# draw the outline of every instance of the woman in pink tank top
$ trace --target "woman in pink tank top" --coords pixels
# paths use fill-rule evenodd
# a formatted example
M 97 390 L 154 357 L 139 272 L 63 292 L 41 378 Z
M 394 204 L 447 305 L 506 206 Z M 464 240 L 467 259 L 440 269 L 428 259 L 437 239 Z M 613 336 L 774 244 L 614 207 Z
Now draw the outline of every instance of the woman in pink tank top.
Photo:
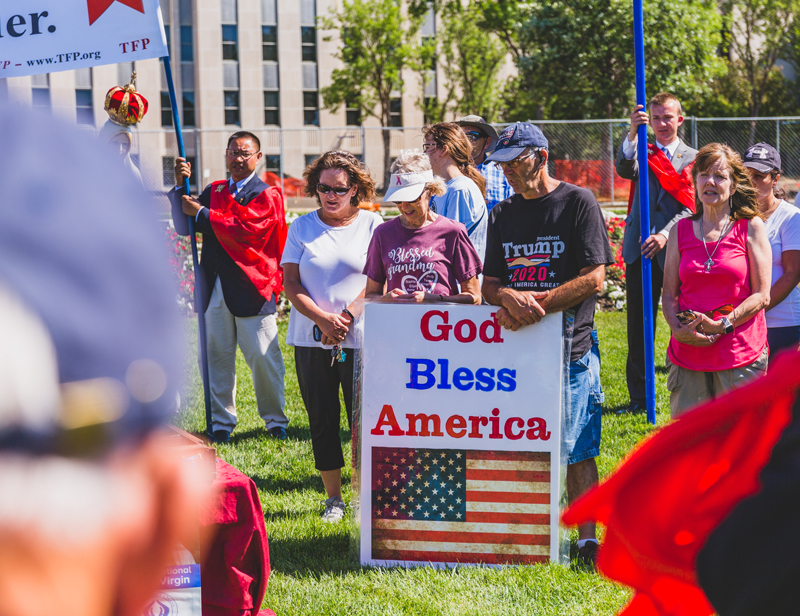
M 664 277 L 663 312 L 672 333 L 668 350 L 668 386 L 672 417 L 765 373 L 768 355 L 764 309 L 768 303 L 771 278 L 771 252 L 764 223 L 758 216 L 756 193 L 739 155 L 726 145 L 714 143 L 704 146 L 698 153 L 692 171 L 696 189 L 695 214 L 678 222 L 668 240 Z

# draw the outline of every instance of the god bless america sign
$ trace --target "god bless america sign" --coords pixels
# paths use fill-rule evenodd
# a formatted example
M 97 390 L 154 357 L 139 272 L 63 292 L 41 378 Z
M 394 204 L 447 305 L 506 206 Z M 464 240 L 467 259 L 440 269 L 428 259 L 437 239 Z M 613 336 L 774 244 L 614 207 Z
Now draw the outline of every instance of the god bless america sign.
M 368 565 L 529 564 L 557 560 L 562 374 L 562 321 L 559 315 L 548 316 L 538 324 L 513 332 L 501 328 L 494 318 L 497 308 L 485 306 L 372 304 L 365 306 L 360 434 L 360 562 Z

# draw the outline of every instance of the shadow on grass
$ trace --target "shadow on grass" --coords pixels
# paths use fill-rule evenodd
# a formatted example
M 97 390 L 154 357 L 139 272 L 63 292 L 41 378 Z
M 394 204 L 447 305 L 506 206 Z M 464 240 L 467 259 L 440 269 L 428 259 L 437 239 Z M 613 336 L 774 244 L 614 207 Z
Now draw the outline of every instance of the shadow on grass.
M 288 575 L 298 574 L 303 575 L 310 573 L 324 573 L 343 574 L 348 572 L 361 570 L 360 565 L 351 559 L 350 548 L 350 537 L 348 533 L 339 533 L 326 536 L 319 536 L 304 538 L 292 537 L 269 539 L 270 561 L 272 569 Z
M 320 474 L 316 473 L 302 477 L 294 477 L 290 478 L 282 477 L 267 477 L 255 476 L 251 477 L 259 490 L 270 492 L 276 492 L 281 491 L 288 492 L 300 490 L 312 490 L 324 495 L 324 487 Z M 343 489 L 345 489 L 346 482 L 343 481 Z

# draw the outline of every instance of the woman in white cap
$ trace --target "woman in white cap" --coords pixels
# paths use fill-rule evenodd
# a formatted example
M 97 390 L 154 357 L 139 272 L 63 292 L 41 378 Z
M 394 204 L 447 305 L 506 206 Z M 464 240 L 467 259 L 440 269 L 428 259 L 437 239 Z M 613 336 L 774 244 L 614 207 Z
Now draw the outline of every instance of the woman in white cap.
M 481 261 L 462 224 L 432 212 L 429 207 L 431 197 L 445 193 L 444 180 L 433 175 L 428 157 L 417 151 L 403 151 L 393 164 L 390 184 L 383 201 L 396 203 L 400 211 L 400 216 L 378 227 L 371 240 L 363 273 L 367 276 L 366 296 L 374 298 L 480 304 L 481 298 L 478 276 L 482 270 Z
M 750 147 L 744 154 L 744 165 L 756 190 L 759 214 L 764 221 L 771 249 L 772 265 L 772 285 L 770 291 L 770 300 L 765 313 L 767 328 L 767 338 L 771 356 L 780 350 L 788 348 L 796 349 L 800 343 L 800 292 L 797 287 L 800 282 L 800 210 L 784 200 L 785 192 L 780 186 L 781 160 L 778 151 L 769 144 L 763 142 Z

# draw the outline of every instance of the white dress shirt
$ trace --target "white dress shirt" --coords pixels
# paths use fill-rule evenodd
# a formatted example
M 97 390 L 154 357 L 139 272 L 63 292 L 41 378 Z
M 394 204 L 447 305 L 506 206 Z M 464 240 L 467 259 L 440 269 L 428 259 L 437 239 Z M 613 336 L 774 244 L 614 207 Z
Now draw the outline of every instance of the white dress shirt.
M 656 145 L 666 156 L 671 161 L 675 153 L 681 142 L 681 140 L 677 137 L 668 145 L 664 145 L 657 141 Z M 628 135 L 623 143 L 623 153 L 626 159 L 630 160 L 633 159 L 636 154 L 638 138 L 631 142 Z
M 249 176 L 242 180 L 238 182 L 234 182 L 233 178 L 230 178 L 228 182 L 228 186 L 230 194 L 234 197 L 243 189 L 243 187 L 255 176 L 256 172 L 255 169 Z M 199 215 L 202 210 L 206 206 L 203 206 L 197 213 L 195 219 L 197 221 Z
M 676 137 L 670 144 L 665 146 L 656 140 L 656 145 L 666 156 L 671 161 L 675 153 L 675 152 L 681 143 L 681 139 Z M 638 138 L 631 142 L 628 135 L 623 142 L 623 154 L 627 160 L 632 160 L 636 154 L 637 148 Z M 668 239 L 669 235 L 669 232 L 665 230 L 660 230 L 658 233 Z M 651 229 L 651 233 L 655 233 L 655 228 Z

